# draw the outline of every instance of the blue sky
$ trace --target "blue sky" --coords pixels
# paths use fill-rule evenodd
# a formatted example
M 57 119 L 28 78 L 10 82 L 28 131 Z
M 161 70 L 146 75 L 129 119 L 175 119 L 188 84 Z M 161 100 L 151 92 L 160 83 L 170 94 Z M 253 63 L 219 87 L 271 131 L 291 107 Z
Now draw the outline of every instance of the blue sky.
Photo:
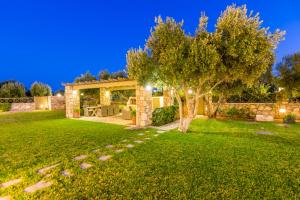
M 176 0 L 129 0 L 123 1 L 112 0 L 108 1 L 94 0 L 21 0 L 0 0 L 0 81 L 11 79 L 19 80 L 28 87 L 35 80 L 44 82 L 52 86 L 54 90 L 60 88 L 62 82 L 72 82 L 75 77 L 88 70 L 96 74 L 102 69 L 113 71 L 124 69 L 126 62 L 125 58 L 127 50 L 133 47 L 143 46 L 145 41 L 149 35 L 150 28 L 154 25 L 154 17 L 160 15 L 164 17 L 169 16 L 173 17 L 177 20 L 184 20 L 184 27 L 187 32 L 193 33 L 198 24 L 198 21 L 201 11 L 205 11 L 209 19 L 209 30 L 213 31 L 219 13 L 232 3 L 239 5 L 247 4 L 249 10 L 260 13 L 264 22 L 264 26 L 268 26 L 273 30 L 277 28 L 287 31 L 286 40 L 282 42 L 276 52 L 278 59 L 285 55 L 300 50 L 300 0 L 285 1 L 249 0 L 226 1 L 214 0 L 186 0 L 182 1 Z

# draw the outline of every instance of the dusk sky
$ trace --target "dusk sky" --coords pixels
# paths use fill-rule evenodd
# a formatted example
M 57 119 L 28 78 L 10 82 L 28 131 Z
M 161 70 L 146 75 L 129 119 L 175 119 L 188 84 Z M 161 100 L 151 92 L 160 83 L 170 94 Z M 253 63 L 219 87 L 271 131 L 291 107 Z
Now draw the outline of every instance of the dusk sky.
M 222 10 L 232 3 L 239 5 L 247 4 L 249 10 L 260 13 L 265 26 L 269 26 L 272 31 L 277 28 L 287 31 L 286 40 L 282 42 L 276 52 L 278 60 L 283 56 L 300 50 L 300 0 L 285 1 L 255 0 L 242 1 L 198 0 L 186 0 L 182 1 L 176 0 L 130 0 L 122 1 L 112 0 L 108 1 L 92 0 L 25 0 L 1 0 L 0 7 L 0 82 L 6 80 L 18 80 L 28 87 L 35 80 L 47 83 L 55 90 L 61 88 L 62 82 L 72 82 L 74 78 L 88 70 L 94 74 L 103 69 L 113 71 L 124 69 L 126 64 L 126 53 L 128 49 L 143 46 L 154 23 L 154 18 L 159 15 L 163 17 L 170 16 L 178 20 L 184 20 L 184 27 L 187 32 L 193 33 L 197 26 L 200 14 L 203 10 L 209 18 L 209 30 L 213 31 L 216 20 Z

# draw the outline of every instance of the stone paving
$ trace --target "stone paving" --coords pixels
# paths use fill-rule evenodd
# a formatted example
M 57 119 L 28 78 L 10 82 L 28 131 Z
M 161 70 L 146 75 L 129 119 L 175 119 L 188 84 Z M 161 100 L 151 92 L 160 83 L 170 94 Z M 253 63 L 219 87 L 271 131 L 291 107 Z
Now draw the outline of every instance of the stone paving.
M 86 155 L 79 155 L 81 156 L 77 156 L 73 159 L 76 160 L 78 160 L 76 161 L 85 159 L 89 156 Z
M 5 183 L 0 184 L 0 188 L 6 188 L 19 183 L 23 180 L 20 178 L 18 179 L 11 180 Z
M 100 162 L 101 161 L 105 161 L 110 159 L 111 157 L 112 159 L 112 155 L 105 155 L 107 156 L 103 156 L 99 157 Z
M 81 169 L 87 169 L 93 166 L 92 164 L 86 163 L 81 163 L 80 166 Z
M 11 196 L 7 195 L 9 196 L 6 196 L 0 197 L 0 200 L 11 200 Z
M 39 190 L 41 190 L 49 187 L 53 184 L 52 183 L 51 181 L 40 180 L 40 181 L 24 189 L 25 194 L 26 193 L 33 193 Z M 124 151 L 125 151 L 124 147 L 129 149 L 134 147 L 134 145 L 132 144 L 123 144 L 129 141 L 128 139 L 125 139 L 121 141 L 121 144 L 117 144 L 116 147 L 118 146 L 119 148 L 114 149 L 115 145 L 109 144 L 104 147 L 112 150 L 113 148 L 115 153 L 120 153 Z M 49 170 L 50 171 L 61 165 L 61 163 L 57 163 L 37 170 L 37 174 L 43 175 L 44 178 L 50 178 L 52 174 L 49 174 Z M 22 178 L 17 178 L 19 179 L 14 179 L 1 184 L 0 183 L 0 188 L 7 188 L 22 182 Z M 136 139 L 132 138 L 129 139 L 133 141 L 138 144 L 144 143 L 144 140 L 151 140 L 150 135 L 148 135 L 148 137 Z M 82 170 L 86 170 L 89 168 L 93 167 L 93 165 L 89 163 L 85 162 L 83 162 L 79 164 L 79 166 Z M 60 172 L 61 175 L 65 177 L 69 177 L 73 176 L 73 175 L 69 169 L 65 169 Z M 76 161 L 83 160 L 89 157 L 88 155 L 84 154 L 74 157 L 72 160 Z M 112 155 L 103 155 L 98 158 L 99 161 L 106 161 L 112 158 L 114 156 Z M 12 197 L 8 195 L 6 196 L 0 197 L 0 200 L 10 200 Z M 166 131 L 159 130 L 155 132 L 160 133 L 158 134 L 151 135 L 156 137 L 165 132 Z M 97 147 L 95 149 L 90 152 L 95 153 L 96 153 L 100 152 L 101 148 Z M 147 130 L 145 133 L 138 133 L 138 136 L 144 136 L 146 132 L 148 134 L 151 132 Z
M 61 172 L 63 176 L 68 177 L 73 176 L 73 174 L 68 170 L 64 170 Z
M 32 193 L 37 191 L 38 190 L 45 189 L 43 188 L 49 187 L 53 184 L 51 182 L 41 181 L 31 186 L 28 187 L 23 191 L 27 193 Z
M 47 172 L 55 168 L 60 165 L 59 163 L 54 165 L 53 165 L 45 167 L 45 168 L 40 169 L 36 172 L 38 172 L 38 174 L 45 175 L 47 174 Z

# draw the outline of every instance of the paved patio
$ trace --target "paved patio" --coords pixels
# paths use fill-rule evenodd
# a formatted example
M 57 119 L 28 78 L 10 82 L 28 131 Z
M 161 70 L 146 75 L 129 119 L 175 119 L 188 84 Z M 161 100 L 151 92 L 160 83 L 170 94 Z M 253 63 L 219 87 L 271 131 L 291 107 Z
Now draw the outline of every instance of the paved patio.
M 126 120 L 122 119 L 121 115 L 117 115 L 117 116 L 100 117 L 81 117 L 77 119 L 87 121 L 100 122 L 113 124 L 129 126 L 135 126 L 133 125 L 131 120 Z

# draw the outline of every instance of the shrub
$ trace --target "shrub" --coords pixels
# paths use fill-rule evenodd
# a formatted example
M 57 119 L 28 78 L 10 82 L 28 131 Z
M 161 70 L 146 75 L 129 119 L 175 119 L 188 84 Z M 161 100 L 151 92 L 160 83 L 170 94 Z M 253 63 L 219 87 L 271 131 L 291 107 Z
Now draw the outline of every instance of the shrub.
M 31 95 L 34 96 L 51 96 L 52 94 L 51 87 L 46 84 L 38 82 L 34 82 L 31 86 L 30 91 Z
M 225 116 L 226 117 L 232 119 L 250 119 L 254 118 L 254 113 L 249 110 L 251 109 L 245 108 L 239 108 L 241 109 L 234 107 L 232 107 L 227 109 L 222 111 L 222 112 Z
M 12 82 L 7 82 L 2 85 L 0 89 L 0 98 L 13 98 L 24 97 L 25 95 L 25 89 L 24 85 L 18 82 L 14 81 Z
M 296 122 L 296 116 L 292 114 L 290 114 L 286 115 L 283 119 L 283 122 L 287 124 L 294 123 Z
M 177 107 L 173 105 L 173 106 L 166 107 L 160 108 L 155 109 L 153 113 L 152 114 L 152 124 L 155 126 L 159 126 L 175 121 L 177 112 L 178 112 L 178 108 Z
M 11 107 L 11 104 L 9 103 L 1 103 L 0 106 L 0 112 L 5 112 L 10 111 Z

